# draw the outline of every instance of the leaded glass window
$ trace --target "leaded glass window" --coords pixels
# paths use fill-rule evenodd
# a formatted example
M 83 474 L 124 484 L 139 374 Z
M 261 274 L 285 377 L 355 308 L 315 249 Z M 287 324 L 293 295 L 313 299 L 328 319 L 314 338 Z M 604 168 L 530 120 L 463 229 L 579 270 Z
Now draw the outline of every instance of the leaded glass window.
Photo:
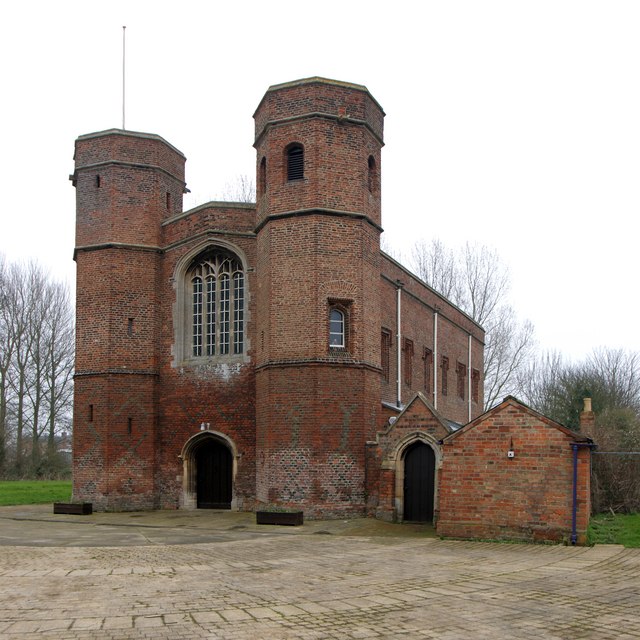
M 191 357 L 216 356 L 234 354 L 242 354 L 244 349 L 244 303 L 245 295 L 242 263 L 234 255 L 220 251 L 212 251 L 198 257 L 188 272 L 188 279 L 191 284 Z

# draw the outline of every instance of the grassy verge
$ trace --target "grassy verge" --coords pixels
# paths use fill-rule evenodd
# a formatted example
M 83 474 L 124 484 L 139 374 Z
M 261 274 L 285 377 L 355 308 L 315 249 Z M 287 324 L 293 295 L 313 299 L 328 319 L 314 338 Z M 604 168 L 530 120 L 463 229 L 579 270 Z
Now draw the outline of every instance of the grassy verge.
M 590 544 L 621 544 L 629 548 L 640 548 L 640 514 L 616 515 L 604 513 L 593 517 L 590 522 L 587 534 L 588 540 Z
M 71 497 L 71 481 L 0 481 L 0 506 L 28 504 L 37 504 L 59 502 L 68 502 Z

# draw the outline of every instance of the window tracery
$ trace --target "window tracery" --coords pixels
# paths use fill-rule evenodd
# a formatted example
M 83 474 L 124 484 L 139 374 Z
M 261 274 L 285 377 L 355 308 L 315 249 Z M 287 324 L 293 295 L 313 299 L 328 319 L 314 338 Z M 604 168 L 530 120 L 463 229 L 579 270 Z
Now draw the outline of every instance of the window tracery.
M 245 290 L 244 273 L 241 261 L 229 253 L 218 250 L 212 250 L 196 258 L 187 273 L 187 280 L 190 285 L 191 306 L 190 343 L 190 357 L 237 355 L 244 353 L 244 308 Z

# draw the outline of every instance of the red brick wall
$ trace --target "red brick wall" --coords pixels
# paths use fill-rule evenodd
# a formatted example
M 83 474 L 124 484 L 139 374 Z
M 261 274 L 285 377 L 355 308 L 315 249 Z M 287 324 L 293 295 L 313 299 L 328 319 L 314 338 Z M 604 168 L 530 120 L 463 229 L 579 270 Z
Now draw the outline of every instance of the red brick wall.
M 397 280 L 403 284 L 401 304 L 402 320 L 401 333 L 403 340 L 412 340 L 413 350 L 411 384 L 407 384 L 407 378 L 402 371 L 401 397 L 403 406 L 418 391 L 423 393 L 442 415 L 461 424 L 469 422 L 469 388 L 468 384 L 469 368 L 469 335 L 471 335 L 471 370 L 475 369 L 480 372 L 481 381 L 478 401 L 471 401 L 471 420 L 483 412 L 483 397 L 482 392 L 484 331 L 467 316 L 392 259 L 383 254 L 381 287 L 382 303 L 382 326 L 391 332 L 390 367 L 389 381 L 382 381 L 382 399 L 395 405 L 397 396 L 397 349 L 396 336 Z M 438 309 L 438 343 L 437 347 L 438 371 L 438 394 L 434 397 L 434 381 L 433 366 L 430 367 L 430 383 L 425 390 L 425 373 L 424 348 L 429 349 L 435 358 L 434 313 Z M 464 398 L 460 397 L 457 392 L 456 366 L 458 362 L 464 364 L 467 369 L 464 385 Z M 449 359 L 448 384 L 447 394 L 443 394 L 441 361 L 442 355 Z M 403 370 L 406 365 L 406 354 L 403 353 Z
M 375 373 L 363 368 L 318 366 L 265 367 L 257 372 L 257 397 L 268 397 L 269 401 L 257 405 L 257 500 L 261 503 L 270 503 L 301 508 L 311 517 L 334 517 L 365 514 L 365 441 L 371 437 L 371 406 L 375 407 L 375 399 L 367 388 L 375 389 L 376 385 L 369 380 Z M 261 424 L 269 424 L 268 430 L 259 428 Z
M 265 181 L 260 180 L 256 204 L 208 203 L 183 213 L 184 156 L 158 136 L 114 130 L 83 136 L 76 141 L 77 233 L 77 372 L 74 443 L 74 496 L 106 509 L 184 506 L 187 463 L 181 457 L 186 444 L 201 433 L 202 423 L 230 444 L 235 454 L 233 505 L 244 510 L 267 502 L 302 506 L 310 517 L 365 513 L 368 489 L 370 507 L 389 502 L 389 472 L 365 464 L 366 450 L 374 459 L 379 453 L 365 445 L 383 425 L 380 400 L 395 400 L 395 353 L 392 339 L 389 380 L 381 393 L 381 326 L 395 332 L 395 280 L 404 280 L 402 333 L 415 344 L 409 384 L 403 383 L 403 403 L 423 387 L 422 347 L 433 348 L 433 309 L 440 309 L 440 352 L 450 356 L 450 397 L 437 397 L 442 413 L 461 422 L 466 421 L 467 404 L 455 396 L 455 362 L 467 360 L 467 334 L 473 334 L 472 360 L 482 370 L 482 331 L 460 312 L 380 252 L 380 168 L 384 113 L 365 87 L 314 78 L 270 88 L 256 112 L 257 167 L 266 158 Z M 244 264 L 246 277 L 245 352 L 235 357 L 193 359 L 184 338 L 191 319 L 184 276 L 192 259 L 210 245 L 234 252 Z M 340 304 L 347 314 L 347 346 L 342 351 L 328 348 L 329 305 Z M 295 142 L 305 146 L 305 179 L 286 181 L 286 147 Z
M 160 272 L 160 221 L 181 208 L 184 183 L 184 156 L 159 137 L 113 130 L 81 137 L 76 142 L 74 182 L 77 200 L 77 268 L 76 379 L 74 419 L 74 499 L 93 501 L 97 508 L 110 509 L 157 507 L 159 502 L 155 486 L 158 426 L 158 372 L 159 317 L 158 280 Z
M 401 519 L 403 508 L 403 487 L 398 492 L 397 479 L 402 470 L 404 451 L 409 445 L 419 439 L 427 442 L 433 449 L 438 461 L 440 454 L 440 440 L 449 434 L 449 430 L 424 402 L 423 397 L 417 395 L 396 419 L 390 423 L 387 421 L 384 428 L 376 434 L 375 441 L 369 444 L 368 451 L 367 486 L 369 513 L 385 520 L 394 521 Z
M 240 509 L 253 509 L 255 493 L 255 380 L 253 352 L 255 342 L 256 288 L 255 269 L 256 259 L 254 227 L 255 211 L 251 205 L 243 204 L 209 203 L 167 220 L 163 225 L 164 250 L 159 298 L 164 301 L 161 307 L 159 409 L 161 427 L 158 438 L 157 487 L 161 503 L 166 508 L 182 506 L 183 486 L 182 482 L 183 460 L 179 457 L 186 442 L 201 433 L 200 424 L 207 423 L 211 432 L 225 435 L 234 443 L 237 451 L 237 473 L 234 479 L 233 498 L 235 506 Z M 241 356 L 192 360 L 188 351 L 178 362 L 176 343 L 183 336 L 177 335 L 175 323 L 183 301 L 178 300 L 177 281 L 188 267 L 191 258 L 206 246 L 224 246 L 245 258 L 245 335 L 246 353 Z M 188 310 L 185 325 L 191 321 Z
M 342 83 L 309 81 L 270 88 L 256 112 L 257 167 L 266 158 L 266 186 L 260 183 L 258 195 L 258 291 L 257 408 L 257 497 L 260 502 L 303 506 L 307 514 L 327 516 L 364 512 L 364 444 L 368 433 L 373 434 L 379 419 L 380 316 L 379 189 L 370 190 L 368 179 L 369 155 L 379 164 L 383 114 L 363 87 Z M 328 319 L 331 304 L 340 304 L 347 315 L 346 349 L 329 349 Z M 287 182 L 286 150 L 293 142 L 304 146 L 304 179 Z
M 528 409 L 510 398 L 460 432 L 444 440 L 443 461 L 439 485 L 439 516 L 437 530 L 440 535 L 467 538 L 501 538 L 531 540 L 569 540 L 572 524 L 573 452 L 571 445 L 579 436 Z M 580 542 L 584 541 L 590 511 L 589 492 L 590 452 L 586 447 L 579 451 L 578 508 L 577 528 Z M 506 457 L 512 441 L 515 454 L 513 460 Z

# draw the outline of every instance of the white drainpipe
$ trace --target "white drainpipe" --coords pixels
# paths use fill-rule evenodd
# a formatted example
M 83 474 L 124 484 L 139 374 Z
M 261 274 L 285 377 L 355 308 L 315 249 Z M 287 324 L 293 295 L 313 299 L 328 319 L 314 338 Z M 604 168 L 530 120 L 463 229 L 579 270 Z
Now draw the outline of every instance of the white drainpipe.
M 397 401 L 397 407 L 401 408 L 402 405 L 401 386 L 402 377 L 401 372 L 401 292 L 403 284 L 399 281 L 397 281 L 397 316 L 396 320 L 397 326 Z
M 471 422 L 472 412 L 472 400 L 471 396 L 472 386 L 472 371 L 471 367 L 472 359 L 471 361 L 472 338 L 471 334 L 469 334 L 468 339 L 468 365 L 467 369 L 468 383 L 468 421 Z
M 434 315 L 434 339 L 433 362 L 433 390 L 434 408 L 437 409 L 438 405 L 438 312 L 436 308 Z

